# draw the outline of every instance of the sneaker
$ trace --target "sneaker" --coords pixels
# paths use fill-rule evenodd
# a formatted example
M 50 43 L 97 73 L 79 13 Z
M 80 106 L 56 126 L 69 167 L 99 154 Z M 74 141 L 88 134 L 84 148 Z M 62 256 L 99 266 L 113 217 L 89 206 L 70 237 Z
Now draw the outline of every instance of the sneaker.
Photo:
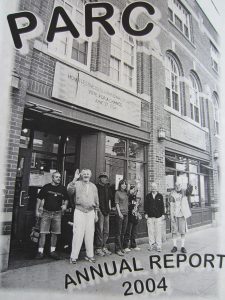
M 103 251 L 105 255 L 111 255 L 112 253 L 112 252 L 108 250 L 108 249 L 104 247 L 102 250 Z
M 38 252 L 35 258 L 36 259 L 43 259 L 44 257 L 44 253 L 40 252 Z
M 70 264 L 76 264 L 77 262 L 77 260 L 72 258 L 70 258 Z
M 161 247 L 157 247 L 156 251 L 157 249 L 157 252 L 161 252 L 162 251 Z
M 185 247 L 181 247 L 181 252 L 183 253 L 187 253 L 187 249 L 186 251 Z
M 125 253 L 129 253 L 131 250 L 132 249 L 126 248 L 124 250 Z
M 60 258 L 58 254 L 57 255 L 56 251 L 54 251 L 50 253 L 50 257 L 56 260 L 60 260 Z
M 86 256 L 85 259 L 87 261 L 92 262 L 90 263 L 95 263 L 96 261 L 94 257 L 90 257 Z
M 102 249 L 96 249 L 95 254 L 101 257 L 105 256 L 105 254 Z
M 117 253 L 116 254 L 120 256 L 124 256 L 124 253 L 120 250 L 115 252 Z
M 173 253 L 177 252 L 177 248 L 178 247 L 174 246 L 171 251 L 171 253 Z
M 139 247 L 134 247 L 136 248 L 132 248 L 132 250 L 139 251 L 142 249 Z

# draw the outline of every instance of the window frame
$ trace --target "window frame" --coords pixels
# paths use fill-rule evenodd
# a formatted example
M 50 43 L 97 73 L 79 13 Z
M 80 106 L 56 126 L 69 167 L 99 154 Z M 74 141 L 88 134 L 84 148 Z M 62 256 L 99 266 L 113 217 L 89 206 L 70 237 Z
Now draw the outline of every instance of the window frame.
M 62 59 L 70 63 L 70 64 L 90 72 L 91 58 L 92 38 L 86 37 L 83 33 L 82 35 L 82 30 L 80 30 L 80 36 L 78 39 L 74 39 L 80 44 L 85 42 L 87 46 L 86 60 L 86 64 L 83 63 L 77 60 L 72 58 L 73 45 L 74 37 L 70 34 L 68 32 L 64 33 L 57 33 L 62 36 L 60 38 L 55 37 L 55 45 L 54 42 L 48 43 L 48 52 L 49 54 L 54 56 L 59 59 L 62 60 Z M 76 17 L 75 17 L 77 12 L 84 14 L 84 9 L 85 1 L 81 0 L 83 3 L 83 10 L 78 6 L 72 3 L 75 0 L 54 0 L 54 4 L 53 9 L 57 6 L 62 6 L 66 11 L 66 5 L 68 5 L 72 7 L 72 14 L 67 12 L 74 20 L 78 29 L 83 27 L 80 23 L 76 22 Z M 67 49 L 65 54 L 61 54 L 57 49 L 57 43 L 60 43 L 63 39 L 64 36 L 66 40 L 66 49 Z M 62 4 L 56 3 L 58 2 L 63 2 Z
M 123 156 L 117 156 L 111 155 L 105 151 L 105 157 L 104 155 L 105 162 L 104 162 L 106 166 L 106 158 L 112 158 L 118 160 L 123 161 L 124 165 L 124 175 L 123 175 L 126 180 L 128 180 L 128 176 L 129 162 L 138 163 L 142 163 L 143 165 L 143 178 L 144 186 L 143 190 L 144 192 L 142 206 L 143 210 L 144 208 L 144 203 L 147 190 L 147 182 L 148 184 L 147 177 L 147 144 L 144 143 L 136 140 L 118 136 L 110 134 L 106 134 L 105 137 L 105 141 L 107 137 L 112 138 L 120 139 L 124 141 L 125 141 L 125 155 Z M 133 142 L 141 144 L 143 147 L 143 151 L 144 151 L 143 155 L 143 159 L 139 159 L 130 157 L 129 154 L 129 142 Z
M 190 74 L 190 83 L 189 87 L 190 97 L 190 111 L 191 115 L 190 116 L 193 121 L 198 124 L 201 125 L 201 104 L 200 106 L 201 99 L 200 94 L 201 90 L 201 86 L 198 79 L 195 74 L 191 73 Z M 192 100 L 192 95 L 194 95 L 194 99 L 198 101 L 196 101 Z M 198 109 L 198 114 L 196 114 L 196 113 Z
M 210 41 L 210 47 L 211 59 L 212 69 L 216 72 L 218 73 L 219 71 L 219 52 L 215 45 Z
M 213 104 L 213 108 L 214 124 L 214 130 L 216 135 L 219 136 L 220 134 L 220 113 L 219 98 L 217 94 L 215 93 L 213 93 L 212 99 Z
M 109 77 L 112 82 L 115 83 L 115 82 L 125 88 L 134 92 L 138 91 L 137 90 L 137 73 L 136 58 L 137 50 L 136 39 L 133 37 L 127 34 L 121 27 L 120 22 L 118 22 L 116 35 L 111 37 L 111 46 L 110 61 L 112 57 L 113 58 L 119 60 L 119 80 L 115 81 L 111 75 L 111 66 L 110 68 Z M 111 50 L 116 48 L 115 47 L 119 48 L 120 45 L 120 53 L 116 53 L 116 51 Z M 132 51 L 130 52 L 125 50 L 127 49 L 126 44 L 131 47 Z M 130 55 L 130 57 L 131 61 L 126 60 L 126 56 Z M 127 69 L 131 70 L 131 75 L 128 75 Z M 122 41 L 118 44 L 118 40 Z M 131 84 L 128 82 L 132 82 Z
M 168 19 L 188 40 L 192 42 L 192 32 L 191 27 L 192 29 L 191 22 L 191 15 L 187 8 L 178 0 L 168 0 Z M 177 21 L 178 23 L 178 18 L 180 22 L 180 24 L 178 27 Z
M 181 96 L 180 71 L 180 67 L 176 60 L 172 55 L 167 53 L 165 57 L 165 64 L 166 80 L 165 84 L 166 90 L 166 105 L 175 111 L 181 114 Z M 177 97 L 178 109 L 174 108 L 176 107 L 174 96 L 175 94 Z M 177 85 L 177 89 L 176 91 L 176 87 Z M 175 71 L 176 68 L 176 73 Z M 175 82 L 174 84 L 172 83 Z
M 198 193 L 199 201 L 197 202 L 192 202 L 200 204 L 196 206 L 195 205 L 191 205 L 191 209 L 196 208 L 203 207 L 202 202 L 202 196 L 201 181 L 201 177 L 203 177 L 207 180 L 208 188 L 207 186 L 208 192 L 206 196 L 207 202 L 204 201 L 204 206 L 206 207 L 210 207 L 211 205 L 211 200 L 209 190 L 209 179 L 210 175 L 208 170 L 206 169 L 205 173 L 201 171 L 202 167 L 208 164 L 209 163 L 200 160 L 194 159 L 193 158 L 181 155 L 166 151 L 165 158 L 165 176 L 169 173 L 175 172 L 174 173 L 174 177 L 175 175 L 174 181 L 176 182 L 179 176 L 178 177 L 178 172 L 187 174 L 188 184 L 190 184 L 191 178 L 190 180 L 191 175 L 196 175 L 198 179 Z M 178 158 L 185 159 L 186 161 L 187 169 L 183 171 L 179 170 L 175 167 L 175 168 L 167 166 L 167 162 L 166 161 L 168 157 L 170 157 L 178 161 L 180 159 Z M 190 165 L 193 165 L 192 161 L 195 161 L 197 169 L 197 171 L 193 171 L 190 169 Z M 190 203 L 192 203 L 190 197 L 192 196 L 188 196 L 189 202 Z M 166 191 L 167 196 L 170 192 L 171 191 Z

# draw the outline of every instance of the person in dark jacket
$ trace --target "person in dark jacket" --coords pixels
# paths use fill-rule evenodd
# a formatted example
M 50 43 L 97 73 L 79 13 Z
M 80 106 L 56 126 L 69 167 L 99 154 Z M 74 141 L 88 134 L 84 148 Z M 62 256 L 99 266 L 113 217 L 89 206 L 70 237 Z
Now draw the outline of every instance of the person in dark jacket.
M 109 236 L 109 213 L 111 209 L 111 192 L 110 187 L 108 181 L 108 176 L 106 172 L 104 172 L 99 175 L 99 183 L 96 185 L 98 190 L 99 202 L 98 221 L 96 224 L 95 232 L 96 254 L 97 255 L 101 256 L 110 255 L 111 253 L 107 248 L 106 244 Z
M 137 229 L 138 222 L 141 215 L 138 211 L 138 208 L 140 204 L 139 200 L 137 198 L 137 190 L 136 190 L 134 185 L 131 185 L 130 188 L 128 195 L 128 222 L 125 236 L 124 241 L 124 251 L 126 252 L 130 252 L 132 248 L 133 249 L 138 251 L 140 248 L 136 246 Z M 130 249 L 129 246 L 129 242 L 130 244 Z
M 148 233 L 149 241 L 149 251 L 153 250 L 153 246 L 155 243 L 157 248 L 156 248 L 158 252 L 161 252 L 162 242 L 161 223 L 162 219 L 164 216 L 164 203 L 162 194 L 158 193 L 157 190 L 158 189 L 157 184 L 153 182 L 151 188 L 151 192 L 146 196 L 145 207 L 144 206 L 145 213 L 145 217 L 147 220 Z

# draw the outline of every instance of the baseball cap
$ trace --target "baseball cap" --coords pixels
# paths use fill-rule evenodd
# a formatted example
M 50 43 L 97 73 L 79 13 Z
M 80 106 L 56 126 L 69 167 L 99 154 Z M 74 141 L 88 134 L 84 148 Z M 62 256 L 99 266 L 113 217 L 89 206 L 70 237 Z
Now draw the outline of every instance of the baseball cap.
M 108 176 L 106 172 L 101 172 L 99 176 L 99 178 L 102 177 L 107 177 L 108 179 Z

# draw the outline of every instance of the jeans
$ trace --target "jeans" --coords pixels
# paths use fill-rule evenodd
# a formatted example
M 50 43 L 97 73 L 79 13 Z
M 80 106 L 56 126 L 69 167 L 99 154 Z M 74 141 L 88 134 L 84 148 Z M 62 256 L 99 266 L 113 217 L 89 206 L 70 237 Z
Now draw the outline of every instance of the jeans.
M 125 235 L 128 220 L 128 216 L 127 214 L 123 214 L 123 219 L 120 218 L 119 215 L 116 215 L 115 219 L 116 223 L 115 230 L 116 228 L 115 237 L 115 251 L 123 250 L 124 235 Z
M 40 233 L 47 234 L 51 233 L 50 232 L 54 234 L 61 234 L 61 224 L 62 212 L 60 211 L 51 211 L 43 210 L 43 212 L 41 216 Z
M 99 209 L 98 214 L 98 222 L 96 223 L 95 232 L 95 236 L 96 248 L 99 249 L 106 247 L 106 245 L 109 235 L 109 215 L 106 216 L 105 217 Z
M 124 248 L 128 248 L 129 246 L 129 241 L 130 243 L 130 247 L 132 248 L 136 248 L 137 229 L 137 225 L 139 225 L 131 222 L 128 222 L 128 223 L 125 236 L 124 239 Z

